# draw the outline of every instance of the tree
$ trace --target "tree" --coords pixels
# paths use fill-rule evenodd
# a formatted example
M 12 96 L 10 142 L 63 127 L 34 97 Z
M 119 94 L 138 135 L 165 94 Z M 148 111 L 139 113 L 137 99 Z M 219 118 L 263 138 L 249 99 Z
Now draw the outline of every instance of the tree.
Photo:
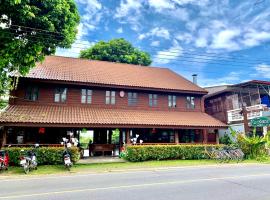
M 46 55 L 54 54 L 57 47 L 65 48 L 69 48 L 76 38 L 77 28 L 80 19 L 77 7 L 74 0 L 45 0 L 0 0 L 0 71 L 0 95 L 3 95 L 9 88 L 10 90 L 11 83 L 16 84 L 11 77 L 18 74 L 22 75 L 26 75 L 29 70 L 34 67 L 36 62 L 42 61 Z
M 116 62 L 132 64 L 148 66 L 152 62 L 149 54 L 138 49 L 132 46 L 129 42 L 122 38 L 118 39 L 113 39 L 107 42 L 101 41 L 97 43 L 93 46 L 86 50 L 81 51 L 80 53 L 80 57 L 94 60 L 98 60 Z

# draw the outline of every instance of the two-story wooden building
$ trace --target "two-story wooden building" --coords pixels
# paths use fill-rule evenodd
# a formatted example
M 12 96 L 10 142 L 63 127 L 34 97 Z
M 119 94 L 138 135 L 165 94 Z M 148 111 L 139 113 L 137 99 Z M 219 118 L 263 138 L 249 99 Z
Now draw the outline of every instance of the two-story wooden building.
M 243 107 L 245 107 L 247 112 L 247 122 L 255 118 L 267 116 L 270 116 L 269 110 L 270 106 L 270 82 L 267 81 L 255 80 L 245 82 L 241 83 L 232 85 L 223 85 L 204 88 L 209 92 L 205 97 L 205 111 L 210 115 L 223 122 L 228 124 L 235 130 L 241 132 L 245 132 L 244 124 Z M 262 133 L 263 129 L 258 127 L 257 133 Z M 252 128 L 246 128 L 251 132 Z M 221 131 L 221 135 L 224 135 L 223 131 Z
M 56 144 L 61 142 L 61 138 L 72 132 L 77 138 L 82 129 L 92 130 L 94 134 L 94 144 L 107 144 L 111 142 L 111 131 L 117 128 L 120 130 L 120 143 L 130 143 L 130 139 L 137 134 L 144 144 L 151 143 L 215 143 L 217 130 L 227 126 L 205 113 L 202 98 L 207 92 L 203 89 L 170 70 L 165 68 L 140 66 L 100 61 L 53 56 L 47 56 L 44 62 L 40 63 L 25 77 L 20 77 L 17 89 L 11 92 L 11 98 L 8 106 L 0 117 L 2 140 L 3 144 L 29 143 Z

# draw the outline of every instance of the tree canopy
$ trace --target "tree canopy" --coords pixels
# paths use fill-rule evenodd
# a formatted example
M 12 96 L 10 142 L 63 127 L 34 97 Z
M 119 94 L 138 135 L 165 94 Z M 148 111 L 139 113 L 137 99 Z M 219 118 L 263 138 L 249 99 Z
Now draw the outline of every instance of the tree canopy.
M 94 60 L 98 60 L 116 62 L 132 64 L 148 66 L 152 62 L 149 54 L 138 49 L 132 46 L 132 44 L 122 38 L 118 39 L 113 39 L 107 42 L 103 41 L 100 41 L 93 46 L 88 49 L 84 50 L 80 52 L 80 57 Z
M 55 53 L 56 47 L 69 48 L 76 38 L 77 28 L 80 19 L 77 7 L 74 0 L 45 0 L 0 0 L 0 71 L 0 95 L 4 94 L 12 81 L 11 76 L 15 74 L 25 75 L 33 67 L 35 66 L 35 63 L 43 60 L 45 56 Z

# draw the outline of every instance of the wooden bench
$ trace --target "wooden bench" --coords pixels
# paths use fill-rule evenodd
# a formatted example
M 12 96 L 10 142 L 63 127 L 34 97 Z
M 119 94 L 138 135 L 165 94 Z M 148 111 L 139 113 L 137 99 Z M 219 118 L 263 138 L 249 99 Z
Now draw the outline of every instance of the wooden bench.
M 115 148 L 115 145 L 113 144 L 93 144 L 89 145 L 89 153 L 91 152 L 93 153 L 98 152 L 102 152 L 103 157 L 104 156 L 104 152 L 113 152 Z

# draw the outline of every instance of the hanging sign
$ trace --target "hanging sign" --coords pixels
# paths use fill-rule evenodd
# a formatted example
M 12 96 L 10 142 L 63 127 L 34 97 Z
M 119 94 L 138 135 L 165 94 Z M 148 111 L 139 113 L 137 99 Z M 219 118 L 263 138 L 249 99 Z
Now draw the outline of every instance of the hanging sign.
M 44 134 L 45 132 L 45 128 L 39 128 L 39 132 L 38 130 L 39 134 Z
M 254 127 L 265 127 L 270 126 L 270 119 L 267 117 L 258 117 L 260 118 L 255 118 L 251 120 L 251 126 Z

